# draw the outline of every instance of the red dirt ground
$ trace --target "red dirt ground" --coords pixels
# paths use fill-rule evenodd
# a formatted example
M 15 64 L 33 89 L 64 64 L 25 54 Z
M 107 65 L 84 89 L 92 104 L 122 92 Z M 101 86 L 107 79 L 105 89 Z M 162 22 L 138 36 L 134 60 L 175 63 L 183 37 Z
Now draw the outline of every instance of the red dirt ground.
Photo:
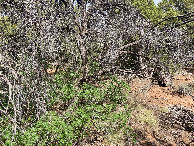
M 193 85 L 194 81 L 193 78 L 193 74 L 192 74 L 184 72 L 178 74 L 173 78 L 172 83 L 172 87 L 160 87 L 157 85 L 152 85 L 150 79 L 141 79 L 137 78 L 132 81 L 131 83 L 131 87 L 132 91 L 131 96 L 136 99 L 137 102 L 139 102 L 149 108 L 149 107 L 166 108 L 171 107 L 175 105 L 180 105 L 185 107 L 193 111 L 194 111 L 194 100 L 191 96 L 186 94 L 182 95 L 176 94 L 176 88 L 177 88 L 181 85 L 187 85 L 192 83 Z M 133 128 L 141 133 L 145 133 L 143 135 L 138 138 L 139 142 L 139 145 L 145 146 L 156 145 L 160 146 L 166 144 L 164 145 L 178 146 L 176 145 L 190 146 L 194 146 L 194 143 L 192 139 L 194 133 L 170 127 L 167 125 L 162 125 L 157 132 L 158 138 L 155 137 L 153 133 L 148 130 L 145 129 L 145 124 L 144 127 L 139 129 L 137 128 L 142 126 L 137 124 L 139 123 L 135 123 Z M 162 144 L 160 144 L 161 139 L 165 139 L 165 142 Z M 193 96 L 194 96 L 194 93 L 189 93 Z
M 151 81 L 147 79 L 134 79 L 132 83 L 132 93 L 139 97 L 138 95 L 143 93 L 144 96 L 140 96 L 144 102 L 148 104 L 153 105 L 160 107 L 166 107 L 176 105 L 182 105 L 192 110 L 194 110 L 194 102 L 191 96 L 187 95 L 179 95 L 174 93 L 172 87 L 160 87 L 157 85 L 151 85 L 153 86 L 149 87 L 148 86 L 151 84 Z M 189 74 L 184 75 L 180 74 L 179 74 L 175 76 L 172 82 L 172 85 L 176 88 L 182 84 L 194 83 L 193 77 L 193 75 Z M 144 90 L 147 86 L 148 87 L 148 88 L 146 91 L 146 89 Z M 190 93 L 193 95 L 194 95 L 194 93 Z

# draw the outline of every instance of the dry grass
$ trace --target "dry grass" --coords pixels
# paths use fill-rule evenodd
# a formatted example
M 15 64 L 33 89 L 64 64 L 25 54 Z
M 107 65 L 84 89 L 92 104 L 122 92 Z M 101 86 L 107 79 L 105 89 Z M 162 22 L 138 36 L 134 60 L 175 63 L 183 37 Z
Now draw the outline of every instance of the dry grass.
M 134 121 L 138 121 L 139 124 L 147 126 L 151 128 L 157 128 L 158 124 L 158 119 L 156 115 L 155 117 L 155 114 L 153 110 L 147 109 L 144 107 L 140 105 L 133 111 L 135 112 L 131 115 L 137 120 Z
M 176 94 L 185 96 L 185 95 L 193 93 L 194 89 L 194 82 L 190 83 L 183 83 L 179 85 L 176 87 L 174 87 L 173 92 Z

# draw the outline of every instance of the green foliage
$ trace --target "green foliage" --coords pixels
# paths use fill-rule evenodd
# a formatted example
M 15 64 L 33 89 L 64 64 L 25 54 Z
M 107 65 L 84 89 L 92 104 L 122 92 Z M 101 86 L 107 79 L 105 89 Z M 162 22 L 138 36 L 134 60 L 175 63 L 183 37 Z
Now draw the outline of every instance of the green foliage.
M 94 61 L 95 62 L 91 62 L 89 73 L 91 75 L 95 74 L 96 72 L 100 70 L 100 66 L 98 62 Z
M 135 0 L 131 2 L 131 5 L 135 7 L 140 10 L 141 14 L 147 19 L 155 24 L 157 24 L 160 20 L 161 22 L 161 18 L 163 17 L 163 12 L 160 8 L 155 5 L 153 0 Z
M 52 112 L 48 113 L 47 114 L 47 115 L 39 120 L 38 122 L 33 124 L 32 127 L 27 128 L 27 130 L 21 135 L 19 135 L 18 141 L 17 143 L 21 145 L 33 145 L 37 144 L 42 145 L 50 145 L 50 144 L 54 145 L 58 144 L 67 145 L 72 145 L 72 141 L 75 141 L 76 138 L 78 133 L 75 133 L 78 131 L 73 131 L 77 128 L 79 128 L 80 124 L 78 121 L 75 121 L 72 125 L 65 121 L 65 118 L 61 117 L 59 117 L 56 113 Z
M 1 133 L 0 140 L 6 145 L 11 145 L 11 141 L 12 133 L 10 132 L 12 129 L 12 124 L 11 126 L 10 122 L 8 118 L 4 116 L 0 116 L 0 135 Z
M 183 21 L 185 18 L 181 19 L 182 18 L 178 18 L 175 16 L 182 15 L 183 15 L 193 11 L 193 1 L 191 0 L 162 0 L 162 2 L 158 3 L 158 6 L 156 6 L 152 0 L 147 1 L 147 0 L 135 0 L 131 2 L 131 5 L 135 7 L 140 10 L 140 11 L 143 16 L 154 24 L 156 24 L 165 19 L 172 17 L 176 17 L 177 18 L 168 19 L 168 20 L 161 23 L 160 22 L 160 26 L 167 25 L 171 24 L 169 23 L 176 24 L 177 24 Z M 192 24 L 194 23 L 190 22 L 187 27 L 189 27 L 189 28 L 194 25 Z
M 76 88 L 74 84 L 74 79 L 78 77 L 75 73 L 62 71 L 55 75 L 52 83 L 53 85 L 57 84 L 57 88 L 54 92 L 50 92 L 51 99 L 48 104 L 48 108 L 50 111 L 44 117 L 43 115 L 41 119 L 27 127 L 23 132 L 19 131 L 17 133 L 14 137 L 15 141 L 11 144 L 14 145 L 57 145 L 72 145 L 78 141 L 86 137 L 92 136 L 94 130 L 97 133 L 103 133 L 103 135 L 107 135 L 114 134 L 116 130 L 121 130 L 128 136 L 130 137 L 131 129 L 127 124 L 130 117 L 130 110 L 127 104 L 126 98 L 130 89 L 127 83 L 123 81 L 118 81 L 116 77 L 113 77 L 109 80 L 105 82 L 99 82 L 99 86 L 97 87 L 91 84 L 85 84 L 80 88 Z M 2 138 L 5 143 L 9 145 L 8 143 L 12 141 L 12 134 L 8 130 L 12 127 L 6 128 L 9 126 L 5 125 L 1 131 L 5 130 L 4 133 L 6 133 Z M 58 108 L 52 111 L 54 105 L 59 105 Z M 62 111 L 62 113 L 58 115 L 58 110 Z M 30 118 L 28 121 L 32 121 Z
M 186 14 L 190 12 L 193 12 L 193 1 L 191 0 L 161 0 L 163 1 L 158 4 L 158 5 L 161 11 L 162 9 L 163 13 L 163 19 L 165 19 L 171 17 L 176 17 L 172 19 L 169 19 L 163 23 L 168 24 L 170 23 L 168 22 L 175 24 L 177 24 L 183 22 L 188 19 L 189 19 L 188 15 L 187 17 L 181 17 L 177 18 L 176 16 L 182 15 Z M 190 29 L 193 25 L 193 23 L 191 22 L 187 24 L 187 28 Z M 193 17 L 191 16 L 190 16 L 191 18 Z
M 173 11 L 177 13 L 178 14 L 185 14 L 189 12 L 192 12 L 193 10 L 193 1 L 191 0 L 161 0 L 163 1 L 158 4 L 160 8 L 161 8 L 166 12 Z
M 0 30 L 0 35 L 5 34 L 3 35 L 9 36 L 13 35 L 15 32 L 16 27 L 17 29 L 17 25 L 12 23 L 9 18 L 10 17 L 6 16 L 4 17 L 0 17 L 0 28 L 1 32 Z

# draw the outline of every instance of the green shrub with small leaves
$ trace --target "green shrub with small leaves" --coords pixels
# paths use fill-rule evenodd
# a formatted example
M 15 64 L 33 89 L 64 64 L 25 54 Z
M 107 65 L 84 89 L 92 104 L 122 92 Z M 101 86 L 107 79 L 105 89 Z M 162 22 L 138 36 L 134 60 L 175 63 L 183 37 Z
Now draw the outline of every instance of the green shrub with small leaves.
M 22 131 L 17 131 L 17 133 L 14 137 L 14 144 L 12 140 L 12 145 L 72 145 L 81 141 L 86 137 L 90 137 L 95 134 L 103 134 L 104 136 L 113 134 L 117 131 L 122 130 L 125 135 L 130 136 L 132 130 L 127 124 L 130 117 L 131 110 L 127 104 L 126 98 L 130 92 L 130 88 L 126 82 L 122 81 L 118 81 L 116 77 L 111 77 L 108 81 L 104 82 L 99 82 L 98 88 L 91 84 L 84 84 L 79 88 L 75 86 L 73 78 L 77 78 L 75 73 L 60 72 L 53 77 L 52 81 L 53 87 L 57 87 L 56 88 L 55 92 L 50 92 L 51 99 L 48 101 L 48 105 L 49 112 L 36 122 L 33 122 Z M 7 137 L 3 136 L 3 140 L 5 144 L 11 141 L 11 135 L 7 135 Z M 58 109 L 52 109 L 56 105 Z M 66 81 L 67 78 L 71 79 L 73 80 Z M 10 133 L 5 130 L 5 133 Z M 32 121 L 29 118 L 28 121 Z

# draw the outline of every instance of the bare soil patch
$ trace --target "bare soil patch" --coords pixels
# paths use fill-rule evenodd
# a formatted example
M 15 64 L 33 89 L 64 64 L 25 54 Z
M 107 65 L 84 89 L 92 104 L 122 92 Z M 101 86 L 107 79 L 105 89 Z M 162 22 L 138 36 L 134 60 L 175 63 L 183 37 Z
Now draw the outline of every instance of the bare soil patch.
M 182 105 L 192 110 L 194 110 L 194 102 L 191 96 L 187 94 L 181 95 L 177 94 L 174 92 L 175 88 L 177 88 L 182 84 L 186 84 L 193 83 L 194 85 L 193 75 L 187 74 L 183 75 L 181 74 L 177 74 L 172 81 L 172 86 L 170 87 L 161 87 L 158 85 L 151 85 L 151 80 L 147 79 L 134 79 L 131 84 L 133 96 L 138 96 L 139 100 L 141 100 L 145 102 L 147 104 L 149 104 L 160 107 L 167 107 L 175 105 Z M 194 96 L 194 93 L 192 93 L 190 94 Z
M 194 146 L 194 139 L 193 141 L 194 134 L 194 101 L 193 97 L 194 95 L 193 91 L 192 86 L 188 92 L 183 93 L 177 91 L 182 90 L 181 86 L 187 87 L 194 84 L 193 78 L 193 74 L 185 72 L 182 72 L 174 76 L 171 86 L 167 87 L 161 87 L 158 85 L 153 85 L 150 79 L 142 79 L 138 78 L 134 79 L 131 83 L 132 92 L 131 95 L 135 100 L 137 107 L 139 106 L 141 108 L 134 108 L 134 111 L 132 113 L 131 126 L 136 132 L 138 141 L 136 145 L 150 146 L 161 145 L 175 146 L 179 145 L 184 146 Z M 142 117 L 141 114 L 143 113 L 145 114 Z

